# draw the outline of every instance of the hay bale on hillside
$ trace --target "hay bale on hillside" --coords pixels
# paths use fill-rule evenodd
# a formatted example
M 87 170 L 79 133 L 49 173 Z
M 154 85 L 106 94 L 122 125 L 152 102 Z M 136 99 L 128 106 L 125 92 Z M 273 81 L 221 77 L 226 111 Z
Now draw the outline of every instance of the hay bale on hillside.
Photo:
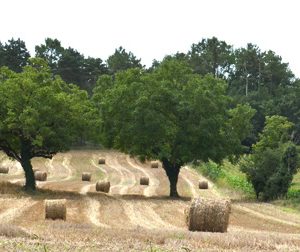
M 66 220 L 66 212 L 67 214 L 66 205 L 66 201 L 65 199 L 61 199 L 59 200 L 45 200 L 45 218 L 48 219 L 54 219 L 52 220 L 59 219 Z
M 108 193 L 110 189 L 110 182 L 108 181 L 98 181 L 96 184 L 96 191 L 100 191 L 103 192 Z
M 151 161 L 151 168 L 158 168 L 159 166 L 159 165 L 158 161 Z
M 208 189 L 208 182 L 203 180 L 204 181 L 199 181 L 199 189 Z
M 99 158 L 98 164 L 105 164 L 105 158 Z
M 7 174 L 9 172 L 9 168 L 7 167 L 0 167 L 0 173 Z
M 40 181 L 46 181 L 47 179 L 47 172 L 42 171 L 38 171 L 38 170 L 34 172 L 35 180 Z
M 149 178 L 147 177 L 141 177 L 140 180 L 140 185 L 149 185 Z
M 229 217 L 231 206 L 230 200 L 211 199 L 199 198 L 195 198 L 192 202 L 189 208 L 186 209 L 186 223 L 190 231 L 218 232 L 226 232 L 228 227 Z
M 83 172 L 82 175 L 82 181 L 91 181 L 91 173 L 87 172 Z

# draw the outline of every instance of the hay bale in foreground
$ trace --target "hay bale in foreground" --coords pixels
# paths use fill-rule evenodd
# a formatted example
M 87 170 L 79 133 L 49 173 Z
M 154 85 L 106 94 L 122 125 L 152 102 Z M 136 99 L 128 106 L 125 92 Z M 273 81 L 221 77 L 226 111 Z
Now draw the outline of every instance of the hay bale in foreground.
M 226 232 L 228 227 L 229 217 L 231 206 L 230 200 L 211 199 L 199 198 L 195 198 L 192 202 L 189 208 L 186 209 L 186 223 L 190 231 L 218 232 Z
M 151 161 L 151 168 L 158 168 L 159 166 L 159 165 L 158 161 Z
M 59 219 L 66 220 L 66 201 L 65 199 L 61 199 L 59 200 L 45 200 L 45 219 L 54 219 L 52 220 Z
M 42 171 L 38 171 L 38 170 L 34 172 L 35 180 L 40 181 L 46 181 L 47 179 L 47 172 Z
M 83 172 L 82 175 L 82 181 L 91 181 L 91 173 L 87 172 Z
M 98 164 L 105 164 L 105 158 L 99 158 Z
M 140 180 L 140 185 L 149 185 L 149 178 L 147 177 L 141 177 Z
M 108 193 L 110 189 L 110 182 L 108 181 L 98 181 L 96 184 L 96 191 L 100 191 L 103 192 Z
M 206 181 L 199 181 L 199 189 L 208 189 L 208 182 Z
M 8 174 L 9 170 L 9 168 L 7 167 L 0 167 L 0 173 L 7 174 Z

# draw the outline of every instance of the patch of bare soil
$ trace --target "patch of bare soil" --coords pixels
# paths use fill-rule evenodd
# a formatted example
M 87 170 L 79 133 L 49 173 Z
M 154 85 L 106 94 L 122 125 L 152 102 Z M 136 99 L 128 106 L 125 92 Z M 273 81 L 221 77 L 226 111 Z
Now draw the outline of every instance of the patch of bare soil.
M 134 169 L 135 169 L 141 173 L 138 173 L 139 177 L 143 176 L 144 177 L 148 177 L 149 179 L 149 185 L 144 189 L 143 194 L 148 197 L 151 196 L 157 195 L 156 191 L 160 185 L 160 181 L 156 177 L 151 171 L 148 171 L 151 169 L 145 169 L 145 168 L 140 166 L 132 159 L 127 155 L 126 158 L 126 162 Z

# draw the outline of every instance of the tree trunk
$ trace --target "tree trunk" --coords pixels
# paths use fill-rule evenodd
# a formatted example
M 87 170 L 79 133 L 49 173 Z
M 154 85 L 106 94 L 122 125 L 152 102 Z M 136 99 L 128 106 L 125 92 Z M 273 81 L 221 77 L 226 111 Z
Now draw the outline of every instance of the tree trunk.
M 35 191 L 36 189 L 36 183 L 35 179 L 34 174 L 31 163 L 30 151 L 29 150 L 30 146 L 24 141 L 22 141 L 21 152 L 21 164 L 25 173 L 26 182 L 25 185 L 25 190 L 30 191 Z
M 180 170 L 181 165 L 175 163 L 173 164 L 167 160 L 165 159 L 163 159 L 163 167 L 166 172 L 167 175 L 170 183 L 170 197 L 179 197 L 179 195 L 177 191 L 177 185 L 178 177 Z

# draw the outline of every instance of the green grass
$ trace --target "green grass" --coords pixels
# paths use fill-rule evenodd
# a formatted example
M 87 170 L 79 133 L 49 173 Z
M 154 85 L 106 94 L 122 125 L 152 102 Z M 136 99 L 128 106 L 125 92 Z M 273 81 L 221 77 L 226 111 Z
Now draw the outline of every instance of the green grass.
M 240 171 L 238 165 L 239 164 L 235 165 L 226 160 L 220 166 L 212 161 L 205 163 L 200 164 L 200 165 L 195 167 L 196 170 L 213 181 L 218 187 L 233 190 L 243 194 L 248 197 L 253 197 L 255 196 L 252 184 L 247 181 L 245 174 Z
M 275 204 L 283 206 L 286 211 L 292 212 L 296 211 L 295 210 L 299 212 L 300 210 L 300 172 L 298 172 L 294 177 L 293 181 L 290 188 L 289 189 L 286 198 L 278 200 L 275 201 Z
M 221 165 L 219 165 L 211 161 L 204 163 L 194 167 L 197 171 L 211 180 L 221 189 L 224 188 L 229 189 L 229 193 L 231 191 L 238 192 L 244 198 L 254 199 L 255 195 L 254 190 L 252 184 L 247 181 L 245 174 L 240 171 L 238 164 L 233 164 L 226 159 Z M 300 213 L 300 170 L 294 177 L 293 181 L 289 190 L 287 194 L 284 198 L 273 201 L 274 204 L 281 206 L 284 211 L 291 212 Z
M 222 171 L 223 169 L 224 176 L 220 179 L 219 184 L 223 185 L 243 193 L 249 196 L 254 196 L 254 190 L 252 184 L 247 181 L 246 176 L 245 174 L 240 171 L 238 164 L 237 165 L 233 165 L 233 164 L 226 160 L 221 166 Z

